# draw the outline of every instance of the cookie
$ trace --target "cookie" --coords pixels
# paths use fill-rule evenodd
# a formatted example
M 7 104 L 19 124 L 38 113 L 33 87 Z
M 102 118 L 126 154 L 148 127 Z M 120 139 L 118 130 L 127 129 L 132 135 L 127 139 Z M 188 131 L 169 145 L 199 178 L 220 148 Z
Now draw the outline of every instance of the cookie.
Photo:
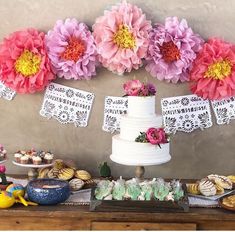
M 226 189 L 232 189 L 233 183 L 232 185 L 232 181 L 228 178 L 229 177 L 223 176 L 212 174 L 208 176 L 207 177 L 207 178 L 217 185 L 218 185 L 223 188 Z
M 84 185 L 84 181 L 80 180 L 82 179 L 74 178 L 76 179 L 72 179 L 69 183 L 69 185 L 72 191 L 76 191 L 81 189 Z
M 76 177 L 82 180 L 87 181 L 85 180 L 90 180 L 91 178 L 90 172 L 89 174 L 87 171 L 83 170 L 77 170 L 75 173 L 75 177 Z
M 60 170 L 58 176 L 58 178 L 63 180 L 67 180 L 71 179 L 74 175 L 74 170 L 71 168 L 64 168 Z
M 235 176 L 234 175 L 231 175 L 227 176 L 234 184 L 235 182 Z
M 202 179 L 199 184 L 199 190 L 202 195 L 207 196 L 212 196 L 216 195 L 216 191 L 217 191 L 214 183 L 211 181 L 207 179 Z
M 219 195 L 220 195 L 224 194 L 224 188 L 223 188 L 220 186 L 216 184 L 215 186 L 216 188 L 216 194 Z

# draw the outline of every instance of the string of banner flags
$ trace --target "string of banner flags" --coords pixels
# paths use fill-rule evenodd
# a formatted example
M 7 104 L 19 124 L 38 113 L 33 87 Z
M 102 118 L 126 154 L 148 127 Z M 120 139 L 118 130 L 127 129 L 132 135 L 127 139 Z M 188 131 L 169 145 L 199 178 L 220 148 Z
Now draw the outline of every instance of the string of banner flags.
M 170 97 L 161 99 L 161 104 L 163 119 L 163 125 L 167 133 L 174 134 L 178 131 L 189 133 L 197 129 L 203 130 L 212 126 L 213 125 L 210 107 L 210 102 L 218 125 L 229 124 L 231 119 L 235 119 L 235 97 L 222 100 L 204 100 L 198 96 L 193 94 L 184 96 Z M 48 119 L 54 118 L 55 119 L 62 124 L 72 123 L 77 127 L 87 127 L 95 96 L 93 93 L 69 87 L 52 82 L 47 86 L 40 112 L 40 115 Z M 120 130 L 120 117 L 127 112 L 128 104 L 128 100 L 126 97 L 106 96 L 104 102 L 104 114 L 102 130 L 113 133 Z M 16 94 L 16 92 L 7 87 L 0 81 L 0 97 L 6 100 L 13 100 Z

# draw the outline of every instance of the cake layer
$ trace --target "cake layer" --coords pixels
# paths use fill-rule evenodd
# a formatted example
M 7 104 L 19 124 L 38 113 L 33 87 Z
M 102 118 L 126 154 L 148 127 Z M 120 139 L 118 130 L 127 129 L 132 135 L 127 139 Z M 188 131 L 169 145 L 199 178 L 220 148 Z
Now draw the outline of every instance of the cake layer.
M 156 165 L 168 162 L 171 158 L 170 154 L 169 153 L 169 143 L 163 144 L 161 144 L 161 148 L 158 147 L 160 146 L 149 144 L 151 143 L 145 143 L 133 142 L 121 139 L 119 135 L 115 135 L 112 139 L 112 153 L 110 157 L 112 161 L 113 161 L 120 164 L 134 166 L 141 166 Z
M 155 127 L 157 128 L 162 127 L 162 116 L 160 115 L 156 115 L 154 114 L 153 116 L 141 118 L 142 117 L 131 117 L 127 115 L 121 117 L 120 126 L 120 138 L 125 139 L 123 140 L 135 141 L 136 137 L 141 134 L 139 133 L 141 132 L 145 132 L 151 127 Z
M 141 96 L 128 96 L 128 116 L 133 117 L 148 117 L 154 115 L 155 115 L 155 96 L 139 97 Z

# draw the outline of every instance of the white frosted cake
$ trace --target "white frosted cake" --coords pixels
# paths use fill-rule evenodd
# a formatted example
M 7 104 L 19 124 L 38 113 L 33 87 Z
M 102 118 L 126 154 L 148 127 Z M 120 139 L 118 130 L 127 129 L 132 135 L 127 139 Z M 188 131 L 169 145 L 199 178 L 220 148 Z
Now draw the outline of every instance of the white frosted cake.
M 148 143 L 135 142 L 135 139 L 139 136 L 141 132 L 147 131 L 150 127 L 158 128 L 162 127 L 162 115 L 155 115 L 155 96 L 149 96 L 145 97 L 137 96 L 128 96 L 128 112 L 126 116 L 122 116 L 120 123 L 120 134 L 113 136 L 112 141 L 112 153 L 110 157 L 112 161 L 125 165 L 142 166 L 152 165 L 156 165 L 168 162 L 171 158 L 169 151 L 169 143 L 161 144 L 161 148 L 157 145 L 155 145 Z

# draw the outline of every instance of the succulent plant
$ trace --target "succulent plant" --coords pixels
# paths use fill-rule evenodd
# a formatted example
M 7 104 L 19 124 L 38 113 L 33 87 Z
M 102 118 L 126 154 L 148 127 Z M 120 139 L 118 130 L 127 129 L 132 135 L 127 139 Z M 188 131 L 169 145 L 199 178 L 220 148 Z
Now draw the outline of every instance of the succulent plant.
M 111 170 L 107 163 L 107 162 L 102 163 L 104 164 L 99 165 L 100 172 L 100 176 L 103 177 L 110 177 L 111 175 Z

